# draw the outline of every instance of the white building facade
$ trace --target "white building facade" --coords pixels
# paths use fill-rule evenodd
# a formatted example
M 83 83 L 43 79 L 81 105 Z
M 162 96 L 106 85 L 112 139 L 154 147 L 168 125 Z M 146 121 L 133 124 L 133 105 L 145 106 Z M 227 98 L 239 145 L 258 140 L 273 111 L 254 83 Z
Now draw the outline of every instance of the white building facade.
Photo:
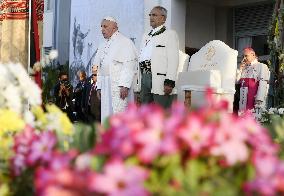
M 258 0 L 142 0 L 141 5 L 144 5 L 144 31 L 150 31 L 148 14 L 152 8 L 157 5 L 161 5 L 168 9 L 168 13 L 167 26 L 176 30 L 180 40 L 180 49 L 191 55 L 211 40 L 221 40 L 231 47 L 241 51 L 243 47 L 251 46 L 255 49 L 261 60 L 268 60 L 268 47 L 266 43 L 266 38 L 273 11 L 274 1 Z M 47 50 L 53 48 L 59 50 L 59 63 L 64 64 L 70 60 L 70 37 L 71 25 L 73 21 L 71 18 L 72 12 L 71 5 L 73 0 L 45 0 L 44 28 L 43 41 L 43 45 Z M 128 25 L 126 19 L 120 26 Z M 83 9 L 81 14 L 86 14 Z

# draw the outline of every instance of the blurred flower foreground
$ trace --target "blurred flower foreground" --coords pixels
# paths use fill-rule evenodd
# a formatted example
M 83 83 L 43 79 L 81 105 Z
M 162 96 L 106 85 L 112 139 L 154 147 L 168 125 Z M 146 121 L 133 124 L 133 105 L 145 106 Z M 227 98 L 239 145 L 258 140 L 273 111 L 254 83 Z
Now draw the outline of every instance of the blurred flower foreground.
M 240 118 L 228 113 L 226 109 L 227 103 L 215 101 L 209 91 L 206 96 L 209 103 L 206 107 L 188 111 L 183 104 L 175 103 L 171 109 L 166 111 L 155 105 L 147 105 L 139 107 L 135 105 L 130 105 L 125 112 L 111 116 L 104 125 L 96 125 L 96 133 L 85 135 L 86 132 L 90 133 L 88 129 L 78 130 L 59 109 L 52 105 L 45 106 L 44 110 L 36 104 L 21 110 L 16 110 L 8 105 L 0 108 L 0 170 L 0 195 L 34 195 L 53 196 L 124 195 L 129 196 L 160 195 L 284 195 L 284 163 L 279 158 L 279 146 L 273 142 L 268 131 L 255 121 L 251 115 L 247 114 Z M 17 87 L 22 84 L 12 83 Z M 5 98 L 0 93 L 0 100 Z

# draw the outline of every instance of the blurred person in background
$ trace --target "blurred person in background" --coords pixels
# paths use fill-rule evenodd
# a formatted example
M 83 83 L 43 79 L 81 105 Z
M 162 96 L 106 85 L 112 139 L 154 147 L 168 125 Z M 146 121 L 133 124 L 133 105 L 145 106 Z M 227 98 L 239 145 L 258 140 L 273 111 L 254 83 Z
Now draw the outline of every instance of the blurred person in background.
M 78 73 L 79 82 L 77 84 L 74 90 L 74 98 L 75 100 L 74 109 L 76 113 L 76 120 L 79 121 L 85 121 L 83 110 L 82 109 L 84 96 L 83 98 L 83 91 L 85 87 L 87 81 L 86 80 L 86 72 L 82 70 L 79 70 Z
M 55 85 L 54 90 L 55 103 L 63 112 L 67 113 L 67 114 L 71 121 L 74 121 L 73 110 L 73 106 L 72 102 L 73 96 L 73 88 L 71 84 L 68 79 L 68 75 L 67 72 L 61 71 L 59 74 L 59 80 L 57 84 Z

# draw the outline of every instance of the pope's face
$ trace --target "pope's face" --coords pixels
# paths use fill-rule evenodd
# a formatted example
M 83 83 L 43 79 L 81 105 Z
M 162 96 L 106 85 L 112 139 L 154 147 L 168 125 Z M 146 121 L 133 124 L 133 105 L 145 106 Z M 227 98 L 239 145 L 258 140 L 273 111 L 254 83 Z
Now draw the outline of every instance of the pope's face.
M 117 26 L 115 22 L 106 20 L 103 20 L 101 24 L 101 30 L 102 34 L 105 39 L 109 39 L 116 31 L 117 30 Z
M 249 50 L 244 50 L 244 62 L 247 64 L 251 64 L 256 58 L 256 57 L 254 52 Z
M 163 16 L 161 11 L 158 9 L 154 9 L 156 8 L 152 9 L 149 15 L 150 17 L 150 26 L 153 28 L 155 28 L 164 24 L 166 19 L 165 16 Z

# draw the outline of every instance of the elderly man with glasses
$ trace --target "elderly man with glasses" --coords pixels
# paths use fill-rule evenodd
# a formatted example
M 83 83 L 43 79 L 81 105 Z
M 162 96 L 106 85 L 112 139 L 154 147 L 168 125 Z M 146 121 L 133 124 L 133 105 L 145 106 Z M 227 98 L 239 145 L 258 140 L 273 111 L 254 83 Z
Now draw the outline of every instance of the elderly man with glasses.
M 255 52 L 252 48 L 248 47 L 243 50 L 244 57 L 240 65 L 240 69 L 237 75 L 237 81 L 240 86 L 239 111 L 241 113 L 245 111 L 258 108 L 262 108 L 266 106 L 266 100 L 269 84 L 268 84 L 270 76 L 270 72 L 268 68 L 265 64 L 259 62 Z
M 153 102 L 158 104 L 165 108 L 170 107 L 172 103 L 176 98 L 176 90 L 174 89 L 179 61 L 179 50 L 178 37 L 175 31 L 166 28 L 165 24 L 167 16 L 167 11 L 164 7 L 156 6 L 151 11 L 149 15 L 150 19 L 150 25 L 153 29 L 145 34 L 142 40 L 139 59 L 140 75 L 139 80 L 141 88 L 140 95 L 141 103 L 144 104 Z

